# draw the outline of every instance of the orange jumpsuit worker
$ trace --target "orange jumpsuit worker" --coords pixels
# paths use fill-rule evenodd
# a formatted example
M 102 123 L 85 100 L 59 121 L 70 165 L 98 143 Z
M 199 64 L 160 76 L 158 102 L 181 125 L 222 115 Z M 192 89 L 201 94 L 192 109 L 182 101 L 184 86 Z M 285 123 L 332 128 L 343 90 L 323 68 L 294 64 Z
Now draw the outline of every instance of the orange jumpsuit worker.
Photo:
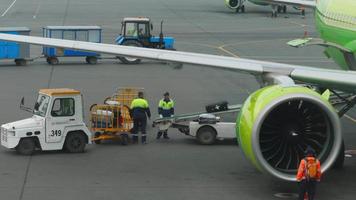
M 308 198 L 309 200 L 313 200 L 315 195 L 316 187 L 317 182 L 320 182 L 321 176 L 321 171 L 320 162 L 315 156 L 315 152 L 309 145 L 306 150 L 306 156 L 305 158 L 301 160 L 297 174 L 297 177 L 296 177 L 300 187 L 299 196 L 299 200 L 303 200 L 306 192 L 308 194 Z

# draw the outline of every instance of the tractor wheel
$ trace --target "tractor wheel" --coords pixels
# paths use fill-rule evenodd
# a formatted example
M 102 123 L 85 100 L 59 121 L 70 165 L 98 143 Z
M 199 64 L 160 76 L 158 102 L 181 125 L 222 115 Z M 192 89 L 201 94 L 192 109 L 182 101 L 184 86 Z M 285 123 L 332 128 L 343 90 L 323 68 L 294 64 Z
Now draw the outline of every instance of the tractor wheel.
M 58 65 L 59 63 L 59 61 L 57 57 L 51 57 L 47 58 L 47 60 L 48 64 L 54 65 Z
M 32 155 L 34 153 L 36 145 L 35 142 L 36 141 L 32 138 L 22 138 L 19 143 L 16 147 L 15 150 L 16 148 L 17 153 L 24 155 Z
M 133 57 L 118 57 L 118 58 L 122 63 L 127 64 L 139 64 L 141 61 L 141 59 Z M 133 40 L 127 40 L 121 45 L 129 46 L 138 47 L 142 47 L 142 44 L 140 42 Z
M 204 126 L 199 129 L 196 136 L 199 143 L 205 145 L 210 145 L 214 143 L 216 139 L 216 131 L 212 128 L 208 126 Z
M 78 132 L 74 132 L 66 136 L 66 138 L 64 146 L 67 151 L 71 153 L 79 153 L 84 152 L 84 151 L 86 144 L 86 139 L 83 133 Z
M 27 63 L 28 62 L 24 59 L 16 59 L 14 60 L 16 65 L 19 66 L 25 66 Z
M 97 132 L 94 134 L 94 138 L 96 138 L 100 136 L 102 134 L 100 132 Z M 97 144 L 101 144 L 101 140 L 94 140 L 94 143 Z
M 93 56 L 87 56 L 86 58 L 86 62 L 89 64 L 93 64 L 91 65 L 97 64 L 97 59 L 98 61 L 97 57 Z

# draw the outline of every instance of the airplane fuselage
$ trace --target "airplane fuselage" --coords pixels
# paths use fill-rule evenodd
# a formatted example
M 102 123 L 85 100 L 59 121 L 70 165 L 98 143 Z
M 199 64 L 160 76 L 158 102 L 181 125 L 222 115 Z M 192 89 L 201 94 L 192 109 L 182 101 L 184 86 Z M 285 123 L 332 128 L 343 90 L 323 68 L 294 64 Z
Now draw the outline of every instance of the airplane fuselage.
M 269 4 L 271 3 L 266 0 L 247 0 L 250 1 L 250 2 L 255 4 L 258 5 L 264 6 L 271 5 Z
M 329 42 L 334 43 L 352 51 L 354 53 L 356 49 L 356 0 L 319 0 L 315 12 L 316 26 L 321 38 L 325 41 Z M 350 69 L 350 64 L 347 63 L 345 56 L 340 50 L 334 47 L 326 47 L 325 54 L 333 59 L 342 69 L 349 70 L 356 70 L 356 69 Z M 354 56 L 355 59 L 355 52 Z

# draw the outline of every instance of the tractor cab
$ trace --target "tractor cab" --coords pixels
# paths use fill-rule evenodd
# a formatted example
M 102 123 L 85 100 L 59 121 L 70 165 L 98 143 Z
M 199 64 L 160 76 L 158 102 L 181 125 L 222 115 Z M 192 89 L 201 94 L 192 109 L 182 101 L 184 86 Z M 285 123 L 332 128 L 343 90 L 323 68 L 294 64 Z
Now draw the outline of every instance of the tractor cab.
M 162 31 L 163 21 L 161 21 L 160 32 L 158 37 L 152 36 L 150 31 L 154 30 L 152 25 L 149 18 L 145 17 L 128 17 L 124 18 L 122 22 L 121 33 L 116 39 L 116 43 L 119 45 L 150 48 L 157 49 L 161 49 L 174 50 L 174 38 L 170 37 L 164 37 Z M 118 57 L 123 63 L 128 64 L 137 64 L 141 62 L 140 58 L 126 57 Z
M 152 28 L 152 24 L 150 24 L 150 19 L 148 18 L 144 18 L 138 17 L 136 18 L 124 18 L 122 25 L 121 35 L 126 38 L 132 38 L 132 39 L 136 38 L 145 39 L 149 39 L 151 36 L 150 32 L 150 28 Z

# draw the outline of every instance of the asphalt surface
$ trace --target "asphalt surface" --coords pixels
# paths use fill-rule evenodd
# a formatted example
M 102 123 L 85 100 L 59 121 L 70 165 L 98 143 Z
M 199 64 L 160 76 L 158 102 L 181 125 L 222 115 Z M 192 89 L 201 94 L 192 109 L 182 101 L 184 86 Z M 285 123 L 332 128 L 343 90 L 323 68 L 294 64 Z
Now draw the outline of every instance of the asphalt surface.
M 14 151 L 0 147 L 0 199 L 9 200 L 106 199 L 193 199 L 279 199 L 275 193 L 297 193 L 297 184 L 280 181 L 259 172 L 245 159 L 235 141 L 224 141 L 212 146 L 198 145 L 195 140 L 174 130 L 168 131 L 171 139 L 166 141 L 154 139 L 156 130 L 149 127 L 149 144 L 123 146 L 114 142 L 98 145 L 90 145 L 84 154 L 68 154 L 60 151 L 50 152 L 39 152 L 30 157 L 17 155 Z M 305 29 L 310 36 L 317 36 L 311 11 L 308 11 L 305 20 L 292 7 L 289 14 L 283 14 L 277 19 L 270 19 L 269 7 L 256 6 L 248 3 L 246 7 L 247 14 L 236 14 L 224 6 L 222 0 L 179 0 L 148 0 L 142 1 L 116 0 L 15 0 L 1 0 L 0 17 L 1 26 L 26 26 L 32 28 L 32 35 L 41 35 L 41 27 L 49 25 L 100 25 L 103 29 L 103 41 L 111 44 L 120 31 L 121 19 L 127 16 L 149 16 L 155 24 L 155 35 L 159 35 L 159 21 L 164 18 L 164 30 L 165 34 L 176 38 L 176 48 L 180 50 L 230 56 L 238 56 L 249 58 L 328 68 L 336 68 L 336 64 L 324 57 L 321 47 L 313 47 L 302 49 L 289 48 L 285 43 L 289 40 L 303 36 Z M 19 110 L 19 101 L 24 95 L 27 105 L 32 105 L 38 89 L 50 87 L 67 87 L 81 90 L 84 96 L 86 115 L 91 104 L 102 102 L 104 98 L 111 95 L 117 87 L 131 86 L 144 87 L 153 112 L 153 118 L 157 116 L 156 105 L 164 92 L 169 91 L 175 100 L 177 114 L 199 111 L 208 103 L 225 100 L 231 104 L 243 102 L 249 94 L 259 87 L 253 76 L 201 67 L 185 65 L 181 70 L 160 62 L 146 61 L 139 65 L 124 65 L 115 60 L 102 60 L 96 65 L 86 65 L 83 58 L 63 58 L 57 66 L 48 66 L 44 59 L 39 59 L 25 67 L 16 67 L 12 61 L 0 61 L 0 122 L 5 123 L 31 116 L 32 115 Z M 356 156 L 346 159 L 344 169 L 340 171 L 331 171 L 325 175 L 317 193 L 317 199 L 355 199 Z M 343 119 L 343 129 L 347 149 L 356 149 L 355 120 L 356 112 L 350 111 L 350 119 Z M 33 47 L 30 54 L 34 57 L 41 55 L 41 47 Z

